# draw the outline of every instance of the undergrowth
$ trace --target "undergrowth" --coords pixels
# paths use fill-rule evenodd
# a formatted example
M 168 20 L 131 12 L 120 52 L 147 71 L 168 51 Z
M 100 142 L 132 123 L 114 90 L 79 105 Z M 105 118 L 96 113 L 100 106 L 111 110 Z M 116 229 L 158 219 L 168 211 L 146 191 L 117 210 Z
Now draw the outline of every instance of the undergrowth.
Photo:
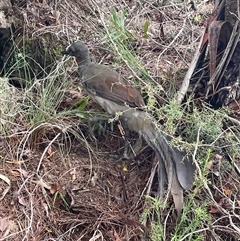
M 233 125 L 225 110 L 213 110 L 206 106 L 198 107 L 191 98 L 187 101 L 185 106 L 180 106 L 174 97 L 176 93 L 165 91 L 167 87 L 156 81 L 145 68 L 140 56 L 141 48 L 133 45 L 140 36 L 148 40 L 149 23 L 147 19 L 143 24 L 141 34 L 138 34 L 126 26 L 126 17 L 128 13 L 125 9 L 119 13 L 113 8 L 111 15 L 107 17 L 99 7 L 98 9 L 104 30 L 101 34 L 101 38 L 107 48 L 111 49 L 114 54 L 114 58 L 116 65 L 125 65 L 131 73 L 131 78 L 146 100 L 146 107 L 162 125 L 162 131 L 174 137 L 173 145 L 186 148 L 194 157 L 197 167 L 194 189 L 186 193 L 184 210 L 181 218 L 175 227 L 171 229 L 171 237 L 167 237 L 168 232 L 166 224 L 171 215 L 163 215 L 167 208 L 154 197 L 146 196 L 145 209 L 141 215 L 140 221 L 150 226 L 150 239 L 154 241 L 161 240 L 179 241 L 184 240 L 204 240 L 206 231 L 210 231 L 210 227 L 212 223 L 212 216 L 208 209 L 210 202 L 216 203 L 211 193 L 210 187 L 209 168 L 210 159 L 214 156 L 214 152 L 221 152 L 223 147 L 235 159 L 239 158 L 238 148 L 239 144 L 239 129 Z M 87 147 L 90 157 L 93 148 L 86 138 L 91 131 L 103 135 L 107 122 L 88 124 L 88 118 L 105 117 L 107 116 L 97 111 L 89 111 L 89 99 L 84 96 L 67 109 L 60 109 L 66 92 L 71 86 L 67 69 L 68 60 L 58 56 L 50 61 L 52 65 L 47 61 L 47 66 L 40 66 L 37 60 L 28 54 L 29 42 L 24 42 L 20 48 L 14 43 L 12 51 L 12 58 L 7 59 L 9 67 L 5 69 L 4 78 L 0 78 L 0 102 L 2 106 L 0 116 L 0 130 L 1 138 L 6 138 L 13 135 L 21 135 L 18 148 L 23 153 L 28 146 L 28 142 L 42 143 L 46 142 L 47 146 L 44 150 L 36 172 L 38 173 L 41 162 L 49 147 L 56 141 L 60 147 L 65 137 L 70 141 L 73 136 L 80 140 Z M 7 83 L 16 77 L 20 75 L 19 88 L 13 88 Z M 57 192 L 53 199 L 54 204 L 59 195 L 68 210 L 67 202 L 61 192 Z M 159 95 L 164 95 L 164 102 L 159 108 Z M 206 199 L 197 198 L 204 192 L 208 195 Z M 84 126 L 85 134 L 78 125 Z M 174 85 L 173 91 L 179 89 Z M 47 52 L 45 56 L 53 56 Z M 168 76 L 163 76 L 163 79 L 168 79 Z M 229 122 L 233 126 L 227 125 Z
M 204 233 L 209 230 L 212 222 L 212 217 L 208 209 L 209 202 L 213 196 L 210 195 L 209 200 L 204 200 L 198 204 L 194 201 L 197 197 L 205 188 L 209 193 L 208 180 L 208 175 L 209 171 L 207 167 L 213 155 L 212 152 L 217 151 L 221 151 L 224 145 L 236 157 L 238 154 L 236 148 L 240 143 L 238 138 L 239 132 L 238 128 L 232 128 L 225 125 L 229 120 L 228 114 L 225 109 L 214 110 L 203 104 L 200 108 L 194 104 L 194 100 L 191 99 L 187 100 L 185 106 L 180 106 L 174 97 L 176 93 L 168 93 L 163 90 L 167 87 L 157 84 L 144 68 L 138 55 L 139 50 L 131 48 L 133 43 L 139 36 L 132 31 L 127 30 L 124 19 L 128 12 L 122 11 L 117 16 L 115 8 L 108 22 L 103 16 L 102 19 L 105 28 L 103 39 L 107 44 L 114 51 L 119 63 L 125 63 L 132 72 L 135 80 L 135 85 L 139 83 L 142 93 L 147 93 L 146 101 L 148 110 L 160 121 L 164 121 L 163 129 L 165 133 L 175 136 L 176 133 L 182 137 L 174 138 L 172 142 L 180 148 L 184 148 L 188 150 L 192 153 L 197 164 L 197 170 L 196 179 L 194 185 L 194 192 L 188 194 L 185 200 L 184 210 L 181 219 L 177 224 L 170 237 L 166 237 L 166 226 L 163 225 L 168 221 L 161 218 L 162 205 L 157 199 L 150 197 L 146 197 L 145 210 L 142 215 L 141 219 L 143 223 L 149 223 L 151 227 L 150 239 L 154 241 L 161 240 L 170 240 L 174 241 L 185 240 L 204 240 Z M 166 101 L 160 108 L 156 105 L 156 96 L 162 93 L 166 95 Z M 146 21 L 143 25 L 144 38 L 148 38 L 147 32 L 149 26 Z
M 71 134 L 82 140 L 81 134 L 77 133 L 75 124 L 71 121 L 71 117 L 77 112 L 81 116 L 81 120 L 86 123 L 90 115 L 83 111 L 87 104 L 88 99 L 83 99 L 77 109 L 71 110 L 71 105 L 69 110 L 65 109 L 61 109 L 61 105 L 64 100 L 66 92 L 71 86 L 66 69 L 65 62 L 67 61 L 61 57 L 59 62 L 59 55 L 51 59 L 52 64 L 49 66 L 49 61 L 47 66 L 40 66 L 31 50 L 27 47 L 30 43 L 23 40 L 22 47 L 18 47 L 17 43 L 14 43 L 11 55 L 6 61 L 5 67 L 3 71 L 5 77 L 0 79 L 1 89 L 0 96 L 2 106 L 0 128 L 2 137 L 7 136 L 12 136 L 17 135 L 22 136 L 18 149 L 23 153 L 28 146 L 39 146 L 40 143 L 51 143 L 62 140 L 63 137 L 69 140 L 68 136 Z M 50 51 L 44 57 L 55 56 L 49 48 L 44 51 Z M 21 78 L 15 77 L 20 75 Z M 31 51 L 31 57 L 29 54 Z

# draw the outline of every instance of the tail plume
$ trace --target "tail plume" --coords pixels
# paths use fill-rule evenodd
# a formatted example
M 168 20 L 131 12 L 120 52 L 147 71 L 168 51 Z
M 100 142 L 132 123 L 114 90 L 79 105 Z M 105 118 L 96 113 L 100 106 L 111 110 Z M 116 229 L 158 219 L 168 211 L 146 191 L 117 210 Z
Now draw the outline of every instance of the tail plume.
M 157 157 L 159 165 L 158 168 L 158 173 L 160 193 L 160 198 L 163 198 L 164 194 L 164 186 L 167 181 L 168 185 L 168 188 L 173 196 L 175 207 L 177 211 L 177 215 L 180 216 L 182 211 L 183 203 L 183 190 L 188 189 L 192 186 L 194 179 L 194 175 L 195 167 L 190 157 L 186 155 L 186 152 L 182 151 L 170 146 L 168 142 L 170 138 L 165 136 L 161 131 L 159 126 L 156 121 L 151 115 L 146 112 L 139 110 L 132 110 L 132 109 L 125 112 L 121 115 L 121 119 L 126 127 L 140 134 L 154 151 Z

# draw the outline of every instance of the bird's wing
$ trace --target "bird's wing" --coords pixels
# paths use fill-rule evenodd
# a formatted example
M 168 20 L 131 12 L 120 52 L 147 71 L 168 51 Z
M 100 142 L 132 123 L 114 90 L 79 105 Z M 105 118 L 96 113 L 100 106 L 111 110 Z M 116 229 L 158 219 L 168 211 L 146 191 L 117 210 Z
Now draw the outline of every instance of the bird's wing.
M 112 101 L 120 105 L 127 105 L 130 107 L 142 107 L 145 105 L 142 97 L 140 93 L 130 84 L 125 80 L 118 75 L 118 73 L 104 66 L 99 65 L 95 65 L 87 70 L 87 77 L 85 74 L 84 78 L 83 83 L 86 90 L 95 95 Z

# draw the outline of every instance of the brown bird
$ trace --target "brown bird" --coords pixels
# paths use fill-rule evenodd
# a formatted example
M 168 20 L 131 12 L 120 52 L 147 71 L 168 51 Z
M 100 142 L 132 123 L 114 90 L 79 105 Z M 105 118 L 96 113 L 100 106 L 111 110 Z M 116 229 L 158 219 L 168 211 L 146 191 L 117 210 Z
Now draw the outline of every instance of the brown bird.
M 142 110 L 145 104 L 141 94 L 129 83 L 115 71 L 106 66 L 94 63 L 90 61 L 89 52 L 87 47 L 82 41 L 77 41 L 67 48 L 65 54 L 75 57 L 79 66 L 78 71 L 83 87 L 87 94 L 107 112 L 115 117 L 115 113 L 120 113 L 119 118 L 125 128 L 127 128 L 140 134 L 154 151 L 157 157 L 159 164 L 158 169 L 158 173 L 160 193 L 160 198 L 163 198 L 165 182 L 168 182 L 168 187 L 172 194 L 178 217 L 181 215 L 183 204 L 183 190 L 188 189 L 192 186 L 194 179 L 194 175 L 195 167 L 190 156 L 186 156 L 186 152 L 181 152 L 175 148 L 170 146 L 168 142 L 170 138 L 161 133 L 161 129 L 156 120 L 148 113 Z

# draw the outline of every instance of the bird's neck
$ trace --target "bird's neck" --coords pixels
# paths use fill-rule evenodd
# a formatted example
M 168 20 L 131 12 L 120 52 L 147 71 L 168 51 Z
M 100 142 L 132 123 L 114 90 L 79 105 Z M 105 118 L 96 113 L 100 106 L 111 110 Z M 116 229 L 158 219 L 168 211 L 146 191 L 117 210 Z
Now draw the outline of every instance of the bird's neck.
M 90 65 L 93 63 L 89 60 L 91 59 L 85 59 L 83 60 L 77 60 L 79 68 L 78 67 L 78 72 L 80 76 L 80 78 L 83 78 L 84 75 L 86 75 L 86 70 L 89 69 L 89 65 Z
M 91 63 L 90 58 L 88 57 L 83 58 L 79 57 L 76 58 L 76 59 L 79 66 L 87 65 L 87 64 Z

